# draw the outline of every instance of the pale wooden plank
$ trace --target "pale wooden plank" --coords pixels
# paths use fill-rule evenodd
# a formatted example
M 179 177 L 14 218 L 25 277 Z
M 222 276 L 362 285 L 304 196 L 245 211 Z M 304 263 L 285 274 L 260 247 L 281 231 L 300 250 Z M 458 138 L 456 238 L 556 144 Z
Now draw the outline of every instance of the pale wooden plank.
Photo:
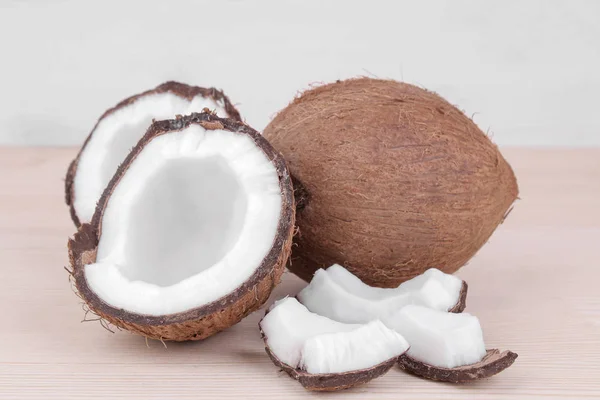
M 28 399 L 135 398 L 144 399 L 259 398 L 318 398 L 278 371 L 267 358 L 256 325 L 263 312 L 257 312 L 234 327 L 201 343 L 171 344 L 165 349 L 159 341 L 146 344 L 142 338 L 121 331 L 111 335 L 94 322 L 80 323 L 84 315 L 62 268 L 66 263 L 66 240 L 74 231 L 63 202 L 62 179 L 74 149 L 0 148 L 0 312 L 2 323 L 0 337 L 0 399 Z M 522 200 L 478 255 L 458 274 L 471 284 L 467 310 L 480 316 L 488 345 L 511 349 L 521 354 L 514 366 L 497 377 L 471 385 L 455 386 L 424 381 L 395 370 L 366 386 L 332 396 L 347 399 L 445 398 L 449 399 L 560 398 L 600 398 L 600 292 L 597 287 L 600 276 L 600 206 L 600 150 L 557 150 L 505 149 L 518 177 Z M 299 292 L 304 283 L 289 273 L 271 299 Z

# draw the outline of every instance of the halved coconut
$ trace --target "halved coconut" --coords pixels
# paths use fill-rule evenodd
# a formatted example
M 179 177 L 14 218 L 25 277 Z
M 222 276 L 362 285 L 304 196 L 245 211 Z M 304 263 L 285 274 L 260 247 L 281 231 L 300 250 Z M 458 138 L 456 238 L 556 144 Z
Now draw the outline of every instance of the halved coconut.
M 205 108 L 216 111 L 219 116 L 241 120 L 238 112 L 223 92 L 213 88 L 203 88 L 176 82 L 166 82 L 153 89 L 125 99 L 102 115 L 85 141 L 78 155 L 69 166 L 65 182 L 66 203 L 70 208 L 71 217 L 77 226 L 84 222 L 90 222 L 99 199 L 110 180 L 133 147 L 142 137 L 153 120 L 171 119 L 178 115 L 185 115 L 201 111 Z
M 302 290 L 297 296 L 298 300 L 311 311 L 338 321 L 348 323 L 365 323 L 374 319 L 384 319 L 395 313 L 399 309 L 409 304 L 421 305 L 437 310 L 455 312 L 462 312 L 466 305 L 467 283 L 454 276 L 444 273 L 436 269 L 430 269 L 418 276 L 401 284 L 396 288 L 379 288 L 368 286 L 357 277 L 340 265 L 335 264 L 325 270 L 321 269 L 316 272 L 309 285 Z
M 430 379 L 457 383 L 475 380 L 492 376 L 509 367 L 517 359 L 517 354 L 509 351 L 501 352 L 495 349 L 486 351 L 481 327 L 478 318 L 467 313 L 458 314 L 448 313 L 414 305 L 410 305 L 401 309 L 394 315 L 384 321 L 387 326 L 402 334 L 411 345 L 407 353 L 399 358 L 399 363 L 402 368 L 411 373 Z
M 340 323 L 310 312 L 294 298 L 286 298 L 274 304 L 259 324 L 265 344 L 265 348 L 272 361 L 309 390 L 322 391 L 331 391 L 343 389 L 365 383 L 387 372 L 396 361 L 398 357 L 408 349 L 408 344 L 402 336 L 389 329 L 378 320 L 363 325 Z
M 92 311 L 115 325 L 152 338 L 167 340 L 202 339 L 234 324 L 263 304 L 280 278 L 289 255 L 294 223 L 294 204 L 292 182 L 283 159 L 258 132 L 238 121 L 220 118 L 210 113 L 195 114 L 177 119 L 155 122 L 121 165 L 101 197 L 91 223 L 84 223 L 69 244 L 71 266 L 77 290 Z

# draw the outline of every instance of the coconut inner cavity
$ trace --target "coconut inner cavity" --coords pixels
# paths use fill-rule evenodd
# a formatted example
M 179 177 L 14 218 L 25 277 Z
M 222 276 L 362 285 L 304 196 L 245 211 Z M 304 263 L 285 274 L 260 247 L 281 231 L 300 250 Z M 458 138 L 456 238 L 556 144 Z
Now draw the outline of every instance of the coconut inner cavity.
M 102 217 L 96 263 L 85 266 L 85 275 L 91 289 L 107 304 L 133 312 L 150 315 L 161 315 L 185 311 L 214 301 L 234 291 L 252 276 L 273 245 L 281 211 L 281 193 L 277 169 L 249 136 L 222 130 L 207 130 L 194 124 L 182 131 L 168 133 L 150 140 L 129 166 L 110 196 Z
M 161 286 L 169 286 L 209 268 L 223 258 L 233 247 L 241 234 L 247 208 L 247 196 L 235 173 L 223 157 L 218 155 L 199 159 L 178 159 L 170 160 L 150 178 L 131 207 L 130 232 L 126 237 L 123 257 L 125 264 L 120 271 L 129 279 L 143 281 Z

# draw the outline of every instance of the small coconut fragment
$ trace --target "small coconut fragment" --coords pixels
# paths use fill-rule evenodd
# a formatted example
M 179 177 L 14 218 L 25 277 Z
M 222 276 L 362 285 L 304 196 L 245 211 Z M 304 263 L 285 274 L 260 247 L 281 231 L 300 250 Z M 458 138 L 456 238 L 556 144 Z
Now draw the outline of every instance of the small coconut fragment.
M 224 93 L 214 88 L 204 88 L 171 81 L 160 85 L 153 89 L 125 99 L 102 115 L 85 141 L 79 153 L 69 167 L 65 181 L 65 190 L 66 202 L 70 209 L 72 219 L 77 226 L 84 222 L 90 222 L 99 199 L 110 180 L 133 147 L 142 137 L 153 120 L 173 119 L 177 115 L 185 115 L 195 112 L 200 112 L 206 107 L 220 116 L 240 120 L 240 115 Z
M 437 94 L 409 84 L 390 80 L 362 78 L 340 81 L 310 89 L 297 97 L 271 121 L 264 131 L 265 136 L 284 156 L 295 179 L 298 198 L 297 224 L 301 234 L 296 236 L 289 269 L 308 282 L 316 270 L 336 263 L 345 265 L 365 283 L 380 287 L 394 287 L 434 266 L 449 274 L 463 266 L 486 242 L 505 217 L 518 194 L 517 182 L 510 166 L 486 134 L 464 113 Z
M 259 324 L 265 343 L 265 348 L 272 361 L 309 390 L 322 391 L 333 391 L 353 387 L 367 382 L 387 372 L 395 362 L 408 348 L 408 344 L 401 335 L 389 329 L 378 320 L 365 324 L 343 324 L 310 312 L 294 298 L 286 298 L 277 302 L 273 305 Z
M 101 197 L 91 222 L 82 224 L 69 245 L 70 261 L 77 291 L 93 313 L 119 327 L 159 340 L 196 340 L 205 338 L 236 323 L 263 304 L 280 278 L 289 255 L 294 224 L 294 206 L 292 182 L 283 159 L 257 131 L 235 120 L 220 118 L 211 113 L 196 113 L 178 119 L 155 122 L 121 165 Z
M 403 335 L 411 345 L 407 353 L 399 358 L 399 363 L 402 368 L 411 373 L 430 379 L 457 383 L 470 381 L 489 377 L 496 374 L 509 367 L 517 359 L 517 354 L 509 351 L 501 352 L 496 349 L 486 350 L 481 327 L 477 318 L 467 313 L 457 314 L 443 312 L 416 305 L 410 305 L 401 309 L 393 316 L 385 320 L 385 324 Z
M 370 287 L 342 266 L 336 264 L 324 270 L 318 270 L 308 286 L 303 289 L 297 296 L 298 300 L 313 312 L 344 323 L 365 323 L 374 319 L 384 319 L 395 313 L 401 308 L 409 304 L 421 305 L 441 311 L 460 312 L 464 310 L 466 303 L 467 283 L 454 276 L 444 273 L 436 269 L 430 269 L 422 274 L 391 289 Z

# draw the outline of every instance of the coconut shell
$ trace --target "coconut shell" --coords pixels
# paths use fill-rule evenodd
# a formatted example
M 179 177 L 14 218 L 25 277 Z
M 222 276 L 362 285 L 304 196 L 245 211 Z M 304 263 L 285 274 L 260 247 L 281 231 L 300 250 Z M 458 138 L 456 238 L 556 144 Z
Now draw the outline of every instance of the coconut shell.
M 347 389 L 367 383 L 372 380 L 387 373 L 393 366 L 397 362 L 397 358 L 393 358 L 370 368 L 342 373 L 312 374 L 300 369 L 294 368 L 280 361 L 271 351 L 268 347 L 264 347 L 267 353 L 274 364 L 294 379 L 300 382 L 303 387 L 311 391 L 335 391 Z
M 244 124 L 231 119 L 224 119 L 207 112 L 202 112 L 172 120 L 154 122 L 145 135 L 133 149 L 119 168 L 101 197 L 91 223 L 85 223 L 80 226 L 78 231 L 68 243 L 71 272 L 78 293 L 93 313 L 116 326 L 154 339 L 179 341 L 203 339 L 233 325 L 260 307 L 268 298 L 274 286 L 279 283 L 290 253 L 294 226 L 295 207 L 292 182 L 284 160 L 258 132 Z M 216 301 L 184 312 L 159 316 L 143 315 L 116 308 L 104 302 L 90 288 L 84 274 L 85 265 L 95 262 L 99 240 L 102 233 L 102 214 L 114 189 L 138 155 L 151 140 L 159 136 L 184 129 L 192 124 L 198 124 L 209 130 L 222 129 L 248 135 L 272 162 L 278 173 L 282 199 L 281 213 L 275 239 L 270 250 L 255 272 L 247 281 L 232 292 Z
M 466 307 L 466 302 L 468 289 L 468 285 L 466 281 L 462 281 L 462 285 L 459 293 L 459 297 L 457 302 L 453 307 L 448 310 L 448 312 L 453 313 L 462 313 Z
M 131 104 L 140 98 L 146 96 L 168 92 L 185 99 L 190 100 L 199 95 L 205 98 L 211 99 L 218 103 L 222 103 L 228 115 L 228 117 L 237 121 L 242 121 L 241 117 L 238 111 L 223 92 L 214 88 L 206 88 L 195 86 L 190 86 L 186 84 L 173 81 L 168 81 L 152 89 L 125 99 L 112 108 L 103 113 L 90 133 L 87 137 L 82 147 L 73 161 L 69 165 L 65 179 L 65 202 L 69 206 L 71 218 L 78 228 L 81 224 L 74 208 L 74 188 L 73 184 L 80 156 L 85 150 L 100 121 L 116 111 Z
M 264 131 L 264 135 L 283 155 L 294 178 L 298 201 L 297 222 L 299 229 L 289 269 L 308 282 L 316 270 L 338 262 L 370 286 L 394 287 L 433 266 L 449 274 L 463 266 L 489 238 L 517 197 L 518 189 L 513 171 L 491 140 L 461 111 L 436 94 L 409 84 L 388 80 L 361 78 L 332 83 L 305 92 L 277 115 Z
M 487 378 L 497 374 L 512 365 L 518 356 L 517 354 L 510 351 L 501 352 L 497 349 L 487 350 L 486 356 L 479 362 L 474 364 L 453 368 L 445 368 L 433 366 L 416 360 L 405 354 L 401 355 L 398 360 L 400 367 L 406 371 L 412 374 L 432 380 L 454 383 L 462 383 Z

